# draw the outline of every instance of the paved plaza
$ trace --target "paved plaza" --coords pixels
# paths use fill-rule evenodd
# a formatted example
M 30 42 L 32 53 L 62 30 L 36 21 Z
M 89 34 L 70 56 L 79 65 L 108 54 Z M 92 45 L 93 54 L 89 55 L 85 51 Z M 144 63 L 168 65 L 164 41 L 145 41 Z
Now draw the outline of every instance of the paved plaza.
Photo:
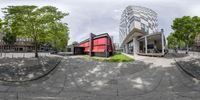
M 56 68 L 59 64 L 62 58 L 58 57 L 51 57 L 47 56 L 45 57 L 41 57 L 37 58 L 31 57 L 33 58 L 22 58 L 24 57 L 18 58 L 0 58 L 0 80 L 5 82 L 12 83 L 18 83 L 16 84 L 23 82 L 36 80 L 42 77 L 43 77 L 49 73 Z
M 87 60 L 79 56 L 65 56 L 60 63 L 57 68 L 48 75 L 38 80 L 19 85 L 5 84 L 1 81 L 0 90 L 0 100 L 199 100 L 200 96 L 200 85 L 199 80 L 193 78 L 181 70 L 177 65 L 173 57 L 170 54 L 165 57 L 153 57 L 135 56 L 136 61 L 125 63 L 118 63 L 100 62 Z

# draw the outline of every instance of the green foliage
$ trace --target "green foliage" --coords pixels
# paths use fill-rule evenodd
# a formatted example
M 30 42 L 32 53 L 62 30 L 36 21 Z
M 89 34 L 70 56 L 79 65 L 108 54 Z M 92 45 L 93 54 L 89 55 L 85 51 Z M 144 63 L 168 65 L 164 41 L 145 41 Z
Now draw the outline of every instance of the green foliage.
M 68 41 L 66 40 L 69 40 L 68 33 L 69 33 L 67 25 L 62 23 L 50 23 L 49 26 L 50 26 L 48 30 L 49 31 L 47 35 L 44 39 L 45 42 L 50 44 L 54 49 L 60 50 L 64 50 L 66 48 Z
M 174 31 L 173 37 L 174 36 L 176 39 L 177 37 L 177 40 L 183 41 L 187 47 L 187 53 L 188 51 L 188 47 L 192 45 L 196 37 L 200 32 L 200 17 L 195 16 L 193 17 L 188 16 L 184 16 L 181 18 L 177 18 L 173 21 L 173 25 L 171 26 Z
M 123 54 L 119 53 L 118 53 L 116 54 L 115 54 L 112 56 L 108 58 L 102 57 L 89 57 L 88 55 L 84 57 L 87 58 L 99 61 L 112 62 L 129 62 L 135 60 Z
M 23 6 L 9 6 L 5 8 L 3 8 L 3 12 L 5 15 L 5 27 L 8 27 L 5 29 L 12 33 L 16 33 L 18 37 L 19 36 L 23 36 L 34 39 L 33 40 L 35 45 L 35 57 L 39 56 L 38 55 L 37 50 L 38 45 L 42 42 L 46 42 L 50 43 L 56 48 L 64 48 L 67 43 L 68 39 L 68 28 L 66 24 L 61 23 L 61 19 L 68 15 L 68 14 L 60 12 L 56 7 L 48 6 L 44 6 L 40 8 L 36 7 L 38 6 L 33 6 L 25 5 Z
M 173 33 L 169 33 L 171 34 L 167 37 L 168 43 L 168 47 L 172 49 L 178 48 L 177 47 L 178 39 L 175 37 L 174 37 Z
M 174 35 L 174 33 L 169 33 L 171 34 L 167 37 L 168 43 L 168 47 L 172 49 L 178 48 L 182 48 L 185 47 L 185 43 L 182 41 L 177 39 Z
M 133 59 L 127 56 L 120 53 L 118 54 L 113 55 L 110 59 L 111 62 L 128 62 L 133 61 Z
M 16 35 L 11 33 L 7 33 L 3 36 L 3 40 L 6 44 L 10 45 L 13 45 L 16 41 Z
M 0 18 L 0 30 L 2 27 L 2 20 Z
M 80 44 L 76 41 L 72 42 L 72 45 L 78 45 Z

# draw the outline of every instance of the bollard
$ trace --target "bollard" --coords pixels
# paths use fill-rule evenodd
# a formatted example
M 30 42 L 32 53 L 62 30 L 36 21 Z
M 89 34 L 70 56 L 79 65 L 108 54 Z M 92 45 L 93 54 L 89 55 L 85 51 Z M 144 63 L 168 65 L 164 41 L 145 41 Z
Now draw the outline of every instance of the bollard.
M 12 57 L 13 59 L 13 55 L 12 53 Z

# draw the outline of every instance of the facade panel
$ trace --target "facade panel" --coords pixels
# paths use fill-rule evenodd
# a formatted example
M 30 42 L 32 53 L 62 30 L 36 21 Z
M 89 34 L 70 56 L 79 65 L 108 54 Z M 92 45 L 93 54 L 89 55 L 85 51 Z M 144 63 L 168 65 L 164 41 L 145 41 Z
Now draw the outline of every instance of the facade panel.
M 123 12 L 121 16 L 120 27 L 119 36 L 121 47 L 122 45 L 122 43 L 128 34 L 135 28 L 141 30 L 142 30 L 148 34 L 150 34 L 158 32 L 157 27 L 158 27 L 157 20 L 157 13 L 152 10 L 148 8 L 137 6 L 128 6 Z
M 139 52 L 147 53 L 152 50 L 149 49 L 148 51 L 148 42 L 153 41 L 154 41 L 153 47 L 154 45 L 154 51 L 155 51 L 161 48 L 162 50 L 162 55 L 163 53 L 164 46 L 157 48 L 155 47 L 161 45 L 155 42 L 156 41 L 162 42 L 163 40 L 163 38 L 161 38 L 163 34 L 162 32 L 158 32 L 158 26 L 157 13 L 150 9 L 145 7 L 137 6 L 129 6 L 125 8 L 125 9 L 122 13 L 119 27 L 120 31 L 119 32 L 119 38 L 120 46 L 125 53 L 135 54 Z M 137 40 L 142 37 L 144 37 L 146 40 L 142 41 Z M 157 34 L 159 35 L 155 38 L 154 38 L 150 35 L 154 35 Z M 145 38 L 150 37 L 148 40 Z
M 81 47 L 82 47 L 86 48 L 84 50 L 85 53 L 91 53 L 91 55 L 98 56 L 102 56 L 107 57 L 111 55 L 112 55 L 113 49 L 112 41 L 110 37 L 107 33 L 103 34 L 97 35 L 92 34 L 90 38 L 91 39 L 88 39 L 84 41 L 79 43 L 80 48 Z

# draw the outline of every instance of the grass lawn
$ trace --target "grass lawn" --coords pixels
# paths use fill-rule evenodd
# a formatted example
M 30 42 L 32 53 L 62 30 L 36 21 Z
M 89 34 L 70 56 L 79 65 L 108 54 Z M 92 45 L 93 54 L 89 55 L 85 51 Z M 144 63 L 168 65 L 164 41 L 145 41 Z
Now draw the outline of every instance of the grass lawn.
M 116 54 L 115 54 L 112 56 L 108 58 L 104 57 L 91 57 L 88 55 L 84 56 L 85 58 L 90 59 L 96 60 L 99 61 L 114 62 L 128 62 L 133 61 L 135 60 L 123 54 L 119 53 L 118 53 Z

